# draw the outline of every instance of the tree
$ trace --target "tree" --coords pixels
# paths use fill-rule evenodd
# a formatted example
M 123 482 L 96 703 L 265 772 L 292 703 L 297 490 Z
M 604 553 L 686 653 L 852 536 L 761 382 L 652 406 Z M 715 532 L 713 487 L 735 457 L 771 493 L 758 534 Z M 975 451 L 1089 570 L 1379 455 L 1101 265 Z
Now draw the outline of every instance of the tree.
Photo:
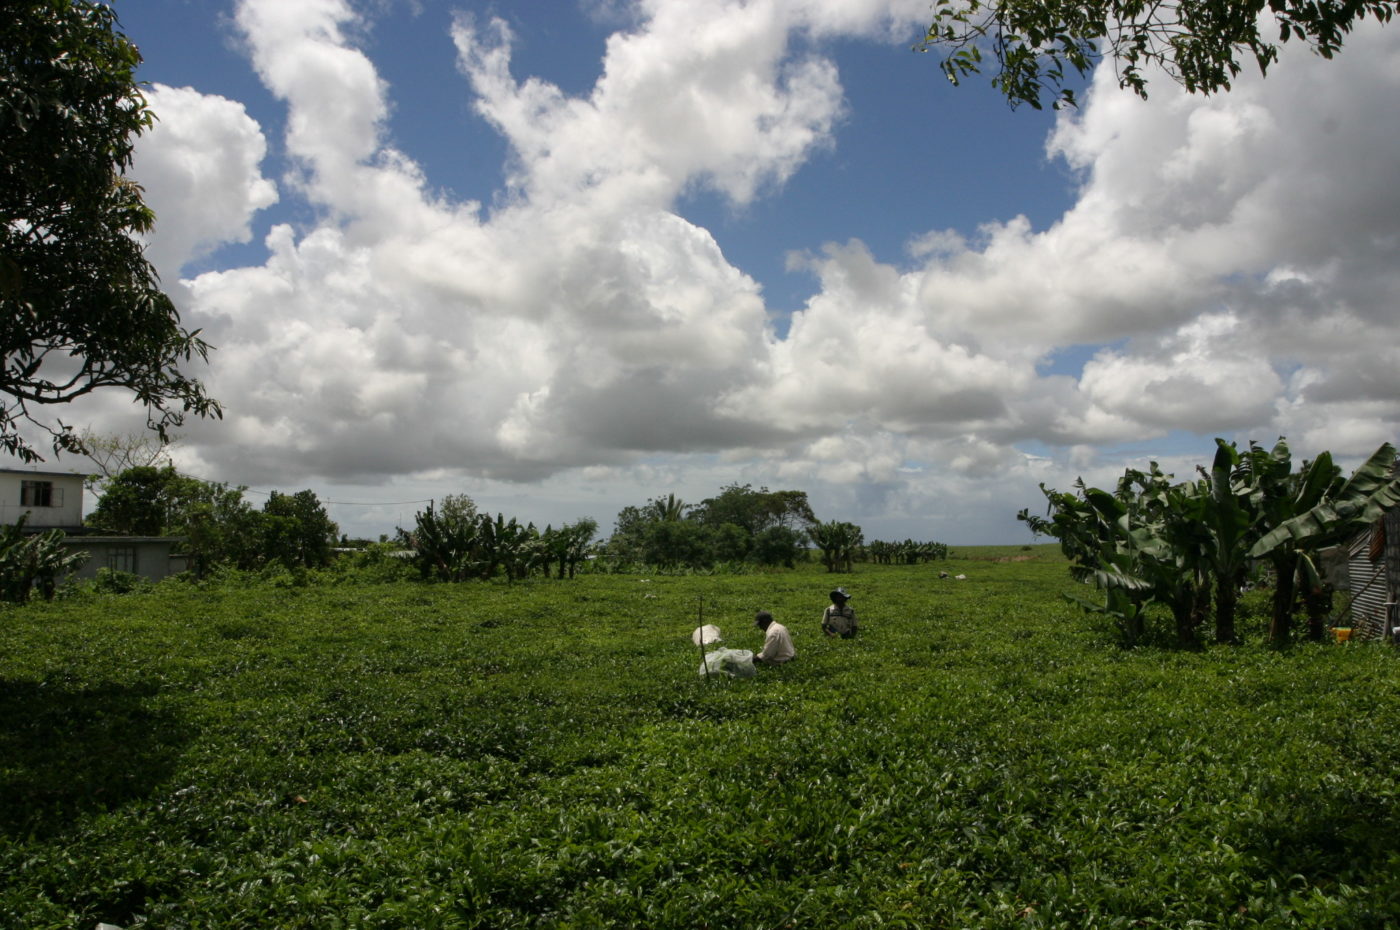
M 863 542 L 863 532 L 859 526 L 848 522 L 838 521 L 822 522 L 818 521 L 813 523 L 809 530 L 809 535 L 822 554 L 821 560 L 829 572 L 852 571 L 856 551 Z
M 185 537 L 184 548 L 191 558 L 190 569 L 201 577 L 221 563 L 245 569 L 259 568 L 263 560 L 263 515 L 251 508 L 242 495 L 246 489 L 180 475 L 171 465 L 160 468 L 145 466 L 128 469 L 115 475 L 107 484 L 96 507 L 86 518 L 87 524 L 102 531 L 124 535 L 164 535 Z
M 622 563 L 633 563 L 642 561 L 646 532 L 651 522 L 643 509 L 633 505 L 628 505 L 618 512 L 613 532 L 606 545 L 608 557 Z
M 1248 489 L 1236 482 L 1236 469 L 1241 465 L 1241 456 L 1233 443 L 1217 438 L 1217 449 L 1210 471 L 1197 467 L 1201 473 L 1202 507 L 1199 513 L 1206 536 L 1205 562 L 1215 581 L 1215 638 L 1218 643 L 1234 643 L 1238 641 L 1235 618 L 1239 594 L 1250 566 L 1248 552 L 1258 534 L 1254 510 Z
M 659 520 L 650 524 L 645 535 L 643 557 L 646 563 L 668 569 L 684 566 L 695 568 L 706 568 L 712 565 L 714 560 L 713 532 L 704 525 L 692 520 Z
M 263 561 L 263 516 L 242 496 L 247 488 L 185 477 L 168 528 L 171 534 L 187 538 L 184 547 L 190 558 L 190 569 L 196 576 L 203 577 L 221 564 L 248 570 L 260 567 Z
M 1334 56 L 1357 21 L 1370 17 L 1387 24 L 1396 10 L 1396 0 L 1179 0 L 1173 3 L 1149 3 L 1142 0 L 1078 0 L 1066 4 L 1046 0 L 937 0 L 935 19 L 918 50 L 946 49 L 941 68 L 953 85 L 982 68 L 983 46 L 988 43 L 998 69 L 991 82 L 1014 106 L 1024 102 L 1040 110 L 1047 89 L 1055 95 L 1054 107 L 1076 104 L 1073 90 L 1065 87 L 1067 70 L 1084 79 L 1103 57 L 1114 61 L 1120 86 L 1147 97 L 1147 71 L 1157 66 L 1190 92 L 1208 94 L 1227 89 L 1250 58 L 1264 75 L 1277 58 L 1280 44 L 1297 39 L 1328 60 Z
M 803 545 L 807 538 L 803 533 L 793 528 L 781 525 L 773 525 L 763 530 L 754 537 L 751 558 L 760 565 L 769 566 L 781 566 L 794 569 L 796 560 L 803 553 Z
M 148 423 L 162 439 L 189 414 L 219 417 L 222 408 L 181 366 L 207 357 L 209 346 L 195 332 L 186 331 L 135 236 L 149 231 L 155 221 L 139 187 L 126 178 L 135 139 L 154 119 L 133 77 L 141 58 L 135 45 L 116 29 L 116 15 L 109 4 L 92 0 L 13 0 L 0 18 L 0 138 L 4 141 L 0 172 L 0 381 L 0 448 L 29 462 L 42 458 L 19 432 L 28 423 L 49 433 L 54 451 L 82 452 L 80 438 L 58 418 L 40 410 L 70 402 L 104 387 L 129 389 L 148 411 Z
M 473 508 L 470 514 L 458 506 L 439 512 L 431 503 L 427 510 L 416 513 L 416 528 L 412 534 L 399 533 L 407 539 L 414 553 L 415 560 L 423 577 L 448 582 L 459 582 L 480 573 L 482 561 L 479 542 L 479 523 Z M 452 501 L 450 496 L 444 503 Z
M 656 539 L 688 534 L 687 530 L 655 530 L 657 523 L 678 523 L 690 520 L 686 512 L 690 507 L 672 493 L 663 498 L 659 497 L 651 499 L 642 507 L 631 505 L 624 507 L 617 515 L 614 531 L 606 546 L 609 557 L 621 563 L 652 562 L 659 565 L 653 557 L 658 551 L 670 551 L 669 544 L 662 542 L 659 549 Z
M 717 526 L 732 524 L 739 526 L 751 537 L 755 537 L 769 527 L 777 525 L 786 526 L 807 525 L 816 521 L 804 492 L 792 490 L 772 492 L 763 487 L 756 491 L 749 485 L 734 484 L 723 488 L 718 496 L 704 500 L 692 510 L 691 516 L 706 525 Z
M 719 562 L 740 563 L 751 557 L 757 537 L 751 535 L 743 527 L 733 523 L 726 523 L 718 526 L 704 525 L 710 544 L 714 561 Z
M 265 518 L 263 556 L 267 561 L 278 560 L 289 566 L 322 567 L 329 563 L 333 546 L 340 530 L 312 490 L 307 489 L 288 495 L 273 491 L 263 509 Z
M 83 452 L 98 470 L 95 479 L 90 479 L 89 485 L 99 485 L 130 468 L 155 465 L 163 455 L 169 464 L 169 448 L 175 441 L 167 437 L 163 438 L 152 431 L 134 431 L 123 434 L 101 434 L 88 427 L 77 438 Z
M 508 520 L 499 512 L 494 521 L 485 516 L 481 516 L 479 534 L 485 563 L 481 577 L 489 578 L 494 576 L 498 568 L 503 569 L 508 582 L 525 578 L 534 567 L 542 561 L 544 553 L 539 541 L 541 535 L 532 523 L 523 525 L 514 517 Z
M 1154 561 L 1152 551 L 1158 538 L 1140 498 L 1131 488 L 1142 475 L 1130 471 L 1120 480 L 1114 493 L 1084 486 L 1082 481 L 1076 482 L 1077 494 L 1063 493 L 1040 486 L 1050 503 L 1050 520 L 1032 516 L 1026 509 L 1017 514 L 1036 534 L 1052 535 L 1061 541 L 1062 550 L 1071 561 L 1070 572 L 1077 581 L 1093 583 L 1103 593 L 1104 603 L 1099 604 L 1073 594 L 1064 595 L 1086 610 L 1113 618 L 1129 647 L 1136 644 L 1144 632 L 1145 608 L 1157 589 L 1149 577 Z
M 175 521 L 174 515 L 180 498 L 187 490 L 182 483 L 186 481 L 171 465 L 161 468 L 144 465 L 126 469 L 111 476 L 95 508 L 86 518 L 88 525 L 109 533 L 120 535 L 157 536 L 164 535 Z
M 1321 550 L 1372 524 L 1378 515 L 1400 505 L 1400 477 L 1395 476 L 1396 450 L 1385 443 L 1344 482 L 1326 451 L 1294 473 L 1284 439 L 1269 451 L 1252 444 L 1242 455 L 1233 444 L 1219 439 L 1211 470 L 1200 469 L 1201 479 L 1175 484 L 1153 463 L 1149 472 L 1128 471 L 1112 493 L 1076 483 L 1077 494 L 1065 494 L 1040 487 L 1050 503 L 1050 520 L 1023 511 L 1018 516 L 1036 533 L 1058 538 L 1075 578 L 1104 590 L 1107 604 L 1094 604 L 1072 597 L 1088 609 L 1115 617 L 1131 646 L 1142 634 L 1143 608 L 1152 600 L 1171 609 L 1182 645 L 1192 644 L 1213 600 L 1217 641 L 1238 642 L 1234 619 L 1240 589 L 1262 559 L 1269 562 L 1275 577 L 1270 642 L 1287 643 L 1300 590 L 1309 616 L 1310 634 L 1320 639 L 1327 594 L 1317 563 Z
M 439 514 L 445 519 L 455 522 L 474 521 L 478 515 L 476 504 L 467 494 L 450 495 L 445 495 L 437 509 Z
M 588 547 L 597 531 L 597 522 L 590 518 L 582 518 L 575 523 L 562 525 L 557 531 L 548 525 L 539 540 L 546 557 L 543 566 L 546 577 L 551 564 L 557 565 L 558 578 L 574 577 L 578 566 L 586 556 Z
M 663 521 L 677 521 L 683 519 L 688 505 L 673 494 L 668 494 L 665 499 L 657 498 L 650 500 L 645 512 L 654 520 Z

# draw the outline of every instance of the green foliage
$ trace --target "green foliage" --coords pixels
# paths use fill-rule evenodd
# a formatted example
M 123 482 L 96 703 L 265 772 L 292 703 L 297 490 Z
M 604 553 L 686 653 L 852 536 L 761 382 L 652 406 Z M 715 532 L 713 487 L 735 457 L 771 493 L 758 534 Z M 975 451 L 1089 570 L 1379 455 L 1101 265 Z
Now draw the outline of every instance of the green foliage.
M 308 489 L 289 495 L 273 491 L 264 507 L 262 555 L 269 561 L 278 561 L 285 565 L 309 568 L 323 567 L 328 564 L 339 530 L 313 491 Z
M 328 566 L 339 529 L 312 490 L 288 494 L 273 491 L 260 513 L 242 497 L 245 490 L 181 475 L 170 465 L 160 468 L 144 466 L 127 469 L 107 480 L 98 504 L 86 519 L 89 526 L 113 534 L 185 537 L 184 547 L 192 561 L 192 570 L 202 577 L 224 562 L 242 570 L 258 570 L 271 562 L 289 567 L 320 568 Z
M 170 465 L 159 468 L 148 466 L 130 468 L 108 479 L 96 506 L 86 519 L 87 524 L 100 531 L 121 535 L 184 536 L 182 547 L 190 556 L 192 572 L 200 576 L 208 575 L 217 565 L 227 564 L 246 570 L 257 569 L 265 560 L 265 545 L 280 545 L 278 537 L 289 537 L 285 547 L 290 552 L 295 551 L 295 527 L 286 520 L 271 526 L 243 497 L 244 489 L 182 476 Z
M 411 550 L 422 577 L 448 582 L 493 578 L 499 575 L 510 581 L 524 580 L 537 570 L 547 576 L 551 567 L 557 566 L 560 576 L 573 577 L 586 554 L 596 527 L 596 521 L 584 519 L 556 530 L 549 526 L 542 535 L 532 524 L 520 524 L 517 519 L 476 514 L 475 507 L 451 506 L 453 498 L 448 497 L 445 510 L 439 511 L 432 505 L 416 515 L 416 527 L 412 533 L 399 530 L 400 540 Z
M 1077 493 L 1063 493 L 1041 487 L 1049 502 L 1050 520 L 1023 511 L 1017 516 L 1036 533 L 1054 536 L 1071 562 L 1073 575 L 1105 592 L 1106 604 L 1086 605 L 1117 618 L 1129 645 L 1140 639 L 1147 605 L 1154 602 L 1170 608 L 1180 644 L 1191 644 L 1213 603 L 1217 642 L 1236 642 L 1235 615 L 1239 593 L 1257 567 L 1256 560 L 1268 558 L 1276 591 L 1269 639 L 1280 646 L 1288 641 L 1300 587 L 1308 610 L 1311 638 L 1321 639 L 1329 596 L 1315 563 L 1318 551 L 1339 542 L 1400 501 L 1400 478 L 1391 475 L 1397 453 L 1386 443 L 1345 482 L 1326 452 L 1294 474 L 1288 448 L 1282 438 L 1270 452 L 1252 443 L 1245 454 L 1219 438 L 1211 468 L 1195 481 L 1175 483 L 1153 463 L 1147 473 L 1129 469 L 1112 493 L 1077 483 Z
M 773 525 L 762 530 L 753 538 L 752 559 L 758 564 L 764 566 L 782 566 L 790 569 L 795 567 L 797 560 L 805 554 L 806 535 L 794 528 L 782 525 Z
M 966 582 L 941 581 L 925 567 L 865 565 L 858 579 L 864 638 L 829 642 L 817 629 L 829 582 L 816 565 L 785 575 L 666 576 L 584 575 L 570 583 L 306 587 L 161 585 L 149 593 L 9 608 L 0 639 L 0 925 L 41 929 L 97 925 L 230 928 L 413 927 L 957 927 L 1171 927 L 1322 930 L 1386 927 L 1395 911 L 1400 723 L 1357 708 L 1392 706 L 1400 695 L 1390 650 L 1303 644 L 1283 654 L 1250 637 L 1242 648 L 1116 650 L 1107 629 L 1060 599 L 1073 586 L 1060 559 L 1037 550 L 1027 562 L 990 561 L 965 550 Z M 753 610 L 769 609 L 794 632 L 798 660 L 745 682 L 705 681 L 690 637 L 699 604 L 734 647 L 756 647 Z
M 597 531 L 597 522 L 590 518 L 582 518 L 574 523 L 561 526 L 557 531 L 548 525 L 540 537 L 542 556 L 541 565 L 547 578 L 551 566 L 557 567 L 557 577 L 562 578 L 566 577 L 573 578 L 589 553 L 590 546 Z
M 848 522 L 841 521 L 817 522 L 809 528 L 809 534 L 813 542 L 821 552 L 821 560 L 828 572 L 853 571 L 854 561 L 863 541 L 863 533 L 860 527 Z
M 790 566 L 803 554 L 807 536 L 802 528 L 814 520 L 805 492 L 793 490 L 772 491 L 734 484 L 692 507 L 670 494 L 650 500 L 644 507 L 628 506 L 618 514 L 614 532 L 602 551 L 611 567 L 629 569 L 645 565 L 666 572 L 689 570 L 709 571 L 720 565 Z
M 605 545 L 605 552 L 610 563 L 615 565 L 628 566 L 641 563 L 646 531 L 651 521 L 641 508 L 629 504 L 618 513 L 612 534 Z
M 718 496 L 703 501 L 693 509 L 691 516 L 703 524 L 716 527 L 728 524 L 740 527 L 749 538 L 754 538 L 770 527 L 779 526 L 795 529 L 816 521 L 805 492 L 793 490 L 770 492 L 765 486 L 756 491 L 749 485 L 734 484 L 723 488 Z
M 428 508 L 416 514 L 416 529 L 405 539 L 415 554 L 414 558 L 423 577 L 448 582 L 461 581 L 482 575 L 486 563 L 478 537 L 479 521 L 475 514 L 467 515 L 461 512 L 438 512 L 431 503 Z
M 209 347 L 195 333 L 182 329 L 174 305 L 159 288 L 156 273 L 144 257 L 138 235 L 149 231 L 155 217 L 142 201 L 140 188 L 123 175 L 131 162 L 134 140 L 154 119 L 134 79 L 140 56 L 136 46 L 118 31 L 112 5 L 91 0 L 11 0 L 0 19 L 0 135 L 4 140 L 4 158 L 0 160 L 0 350 L 6 360 L 0 379 L 0 448 L 31 462 L 40 456 L 19 433 L 26 422 L 50 432 L 55 450 L 81 451 L 81 439 L 69 427 L 36 411 L 110 386 L 128 390 L 145 406 L 161 439 L 188 414 L 221 416 L 220 406 L 179 367 L 206 357 Z
M 61 530 L 53 529 L 36 533 L 25 531 L 28 514 L 24 514 L 16 524 L 0 526 L 0 601 L 26 604 L 36 586 L 47 601 L 53 599 L 60 580 L 81 566 L 87 557 L 85 553 L 71 550 L 61 542 L 65 535 Z
M 1340 51 L 1345 38 L 1357 21 L 1369 18 L 1388 24 L 1396 9 L 1395 0 L 1275 0 L 1242 4 L 1231 0 L 1183 0 L 1170 4 L 1151 4 L 1130 0 L 1083 0 L 1072 4 L 1042 0 L 937 0 L 933 23 L 918 50 L 946 49 L 941 68 L 953 85 L 982 68 L 983 48 L 989 46 L 997 68 L 991 82 L 1014 106 L 1024 102 L 1039 110 L 1048 91 L 1054 98 L 1054 107 L 1077 102 L 1065 76 L 1086 78 L 1102 58 L 1112 59 L 1120 86 L 1147 97 L 1147 73 L 1157 66 L 1188 91 L 1208 94 L 1229 89 L 1245 63 L 1252 59 L 1263 75 L 1278 58 L 1279 45 L 1295 38 L 1326 59 Z
M 86 524 L 100 530 L 118 535 L 160 536 L 177 523 L 186 499 L 193 492 L 193 480 L 180 476 L 172 466 L 158 467 L 147 465 L 129 468 L 109 477 L 96 506 L 87 516 Z
M 947 544 L 935 542 L 920 542 L 910 539 L 900 542 L 872 541 L 864 545 L 865 555 L 877 564 L 901 564 L 905 565 L 926 564 L 935 560 L 944 560 L 948 558 L 949 548 Z
M 331 564 L 327 576 L 337 583 L 383 584 L 407 581 L 419 577 L 419 572 L 411 558 L 405 557 L 406 551 L 396 542 L 376 542 L 367 544 L 358 551 L 338 554 Z
M 668 494 L 665 499 L 657 498 L 649 501 L 646 512 L 652 521 L 672 522 L 684 519 L 686 515 L 687 505 L 673 494 Z
M 642 555 L 645 563 L 669 569 L 683 566 L 707 568 L 715 562 L 714 529 L 692 520 L 658 520 L 648 525 L 644 538 Z
M 184 547 L 191 558 L 191 570 L 198 576 L 203 577 L 222 565 L 250 570 L 262 565 L 263 528 L 260 514 L 243 498 L 244 487 L 231 487 L 225 484 L 187 479 L 188 483 L 168 527 L 172 535 L 186 537 Z
M 122 595 L 148 590 L 154 585 L 150 580 L 138 574 L 106 567 L 101 567 L 97 571 L 93 584 L 93 590 L 99 593 Z

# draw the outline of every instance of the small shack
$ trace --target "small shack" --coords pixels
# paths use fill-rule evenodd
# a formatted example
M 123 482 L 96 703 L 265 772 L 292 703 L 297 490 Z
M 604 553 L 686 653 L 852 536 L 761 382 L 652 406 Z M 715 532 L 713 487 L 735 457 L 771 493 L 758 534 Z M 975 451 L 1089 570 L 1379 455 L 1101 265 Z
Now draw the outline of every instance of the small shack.
M 87 559 L 72 575 L 79 580 L 96 578 L 100 569 L 105 568 L 140 575 L 152 581 L 159 581 L 186 568 L 186 557 L 172 553 L 174 547 L 184 542 L 185 537 L 111 536 L 78 532 L 66 535 L 61 542 L 71 550 L 86 553 Z
M 1358 534 L 1344 547 L 1344 560 L 1338 564 L 1333 581 L 1334 587 L 1343 597 L 1343 610 L 1337 624 L 1352 627 L 1352 639 L 1367 640 L 1397 639 L 1396 628 L 1400 626 L 1400 614 L 1396 614 L 1400 591 L 1400 510 L 1393 510 L 1382 517 L 1373 527 Z

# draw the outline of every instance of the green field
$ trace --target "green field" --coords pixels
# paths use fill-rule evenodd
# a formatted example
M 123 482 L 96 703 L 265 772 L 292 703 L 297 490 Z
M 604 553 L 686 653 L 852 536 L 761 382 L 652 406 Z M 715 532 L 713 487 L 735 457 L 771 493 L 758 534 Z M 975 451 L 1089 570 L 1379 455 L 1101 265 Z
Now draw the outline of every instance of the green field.
M 1052 547 L 957 550 L 950 562 L 914 567 L 861 566 L 838 580 L 853 593 L 865 632 L 856 641 L 824 640 L 817 623 L 834 578 L 813 567 L 775 574 L 664 577 L 599 575 L 515 584 L 162 585 L 149 594 L 82 596 L 0 612 L 0 928 L 122 927 L 199 928 L 478 927 L 815 928 L 1400 927 L 1400 747 L 1395 652 L 1375 645 L 1303 645 L 1282 653 L 1258 645 L 1260 617 L 1243 617 L 1244 647 L 1120 649 L 1115 631 L 1059 597 L 1073 586 Z M 751 614 L 762 607 L 793 629 L 799 659 L 750 680 L 703 680 L 690 635 L 701 609 L 734 646 L 757 648 Z

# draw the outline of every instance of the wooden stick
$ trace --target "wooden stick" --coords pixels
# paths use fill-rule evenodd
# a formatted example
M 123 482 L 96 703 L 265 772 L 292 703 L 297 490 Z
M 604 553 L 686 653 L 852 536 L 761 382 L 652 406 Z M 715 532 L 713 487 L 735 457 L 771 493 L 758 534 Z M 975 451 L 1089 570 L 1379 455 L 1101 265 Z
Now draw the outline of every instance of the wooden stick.
M 707 656 L 705 648 L 705 638 L 703 616 L 703 594 L 698 597 L 698 615 L 697 636 L 698 644 L 702 660 L 702 666 L 705 672 L 705 677 L 708 679 L 711 673 L 708 665 Z

